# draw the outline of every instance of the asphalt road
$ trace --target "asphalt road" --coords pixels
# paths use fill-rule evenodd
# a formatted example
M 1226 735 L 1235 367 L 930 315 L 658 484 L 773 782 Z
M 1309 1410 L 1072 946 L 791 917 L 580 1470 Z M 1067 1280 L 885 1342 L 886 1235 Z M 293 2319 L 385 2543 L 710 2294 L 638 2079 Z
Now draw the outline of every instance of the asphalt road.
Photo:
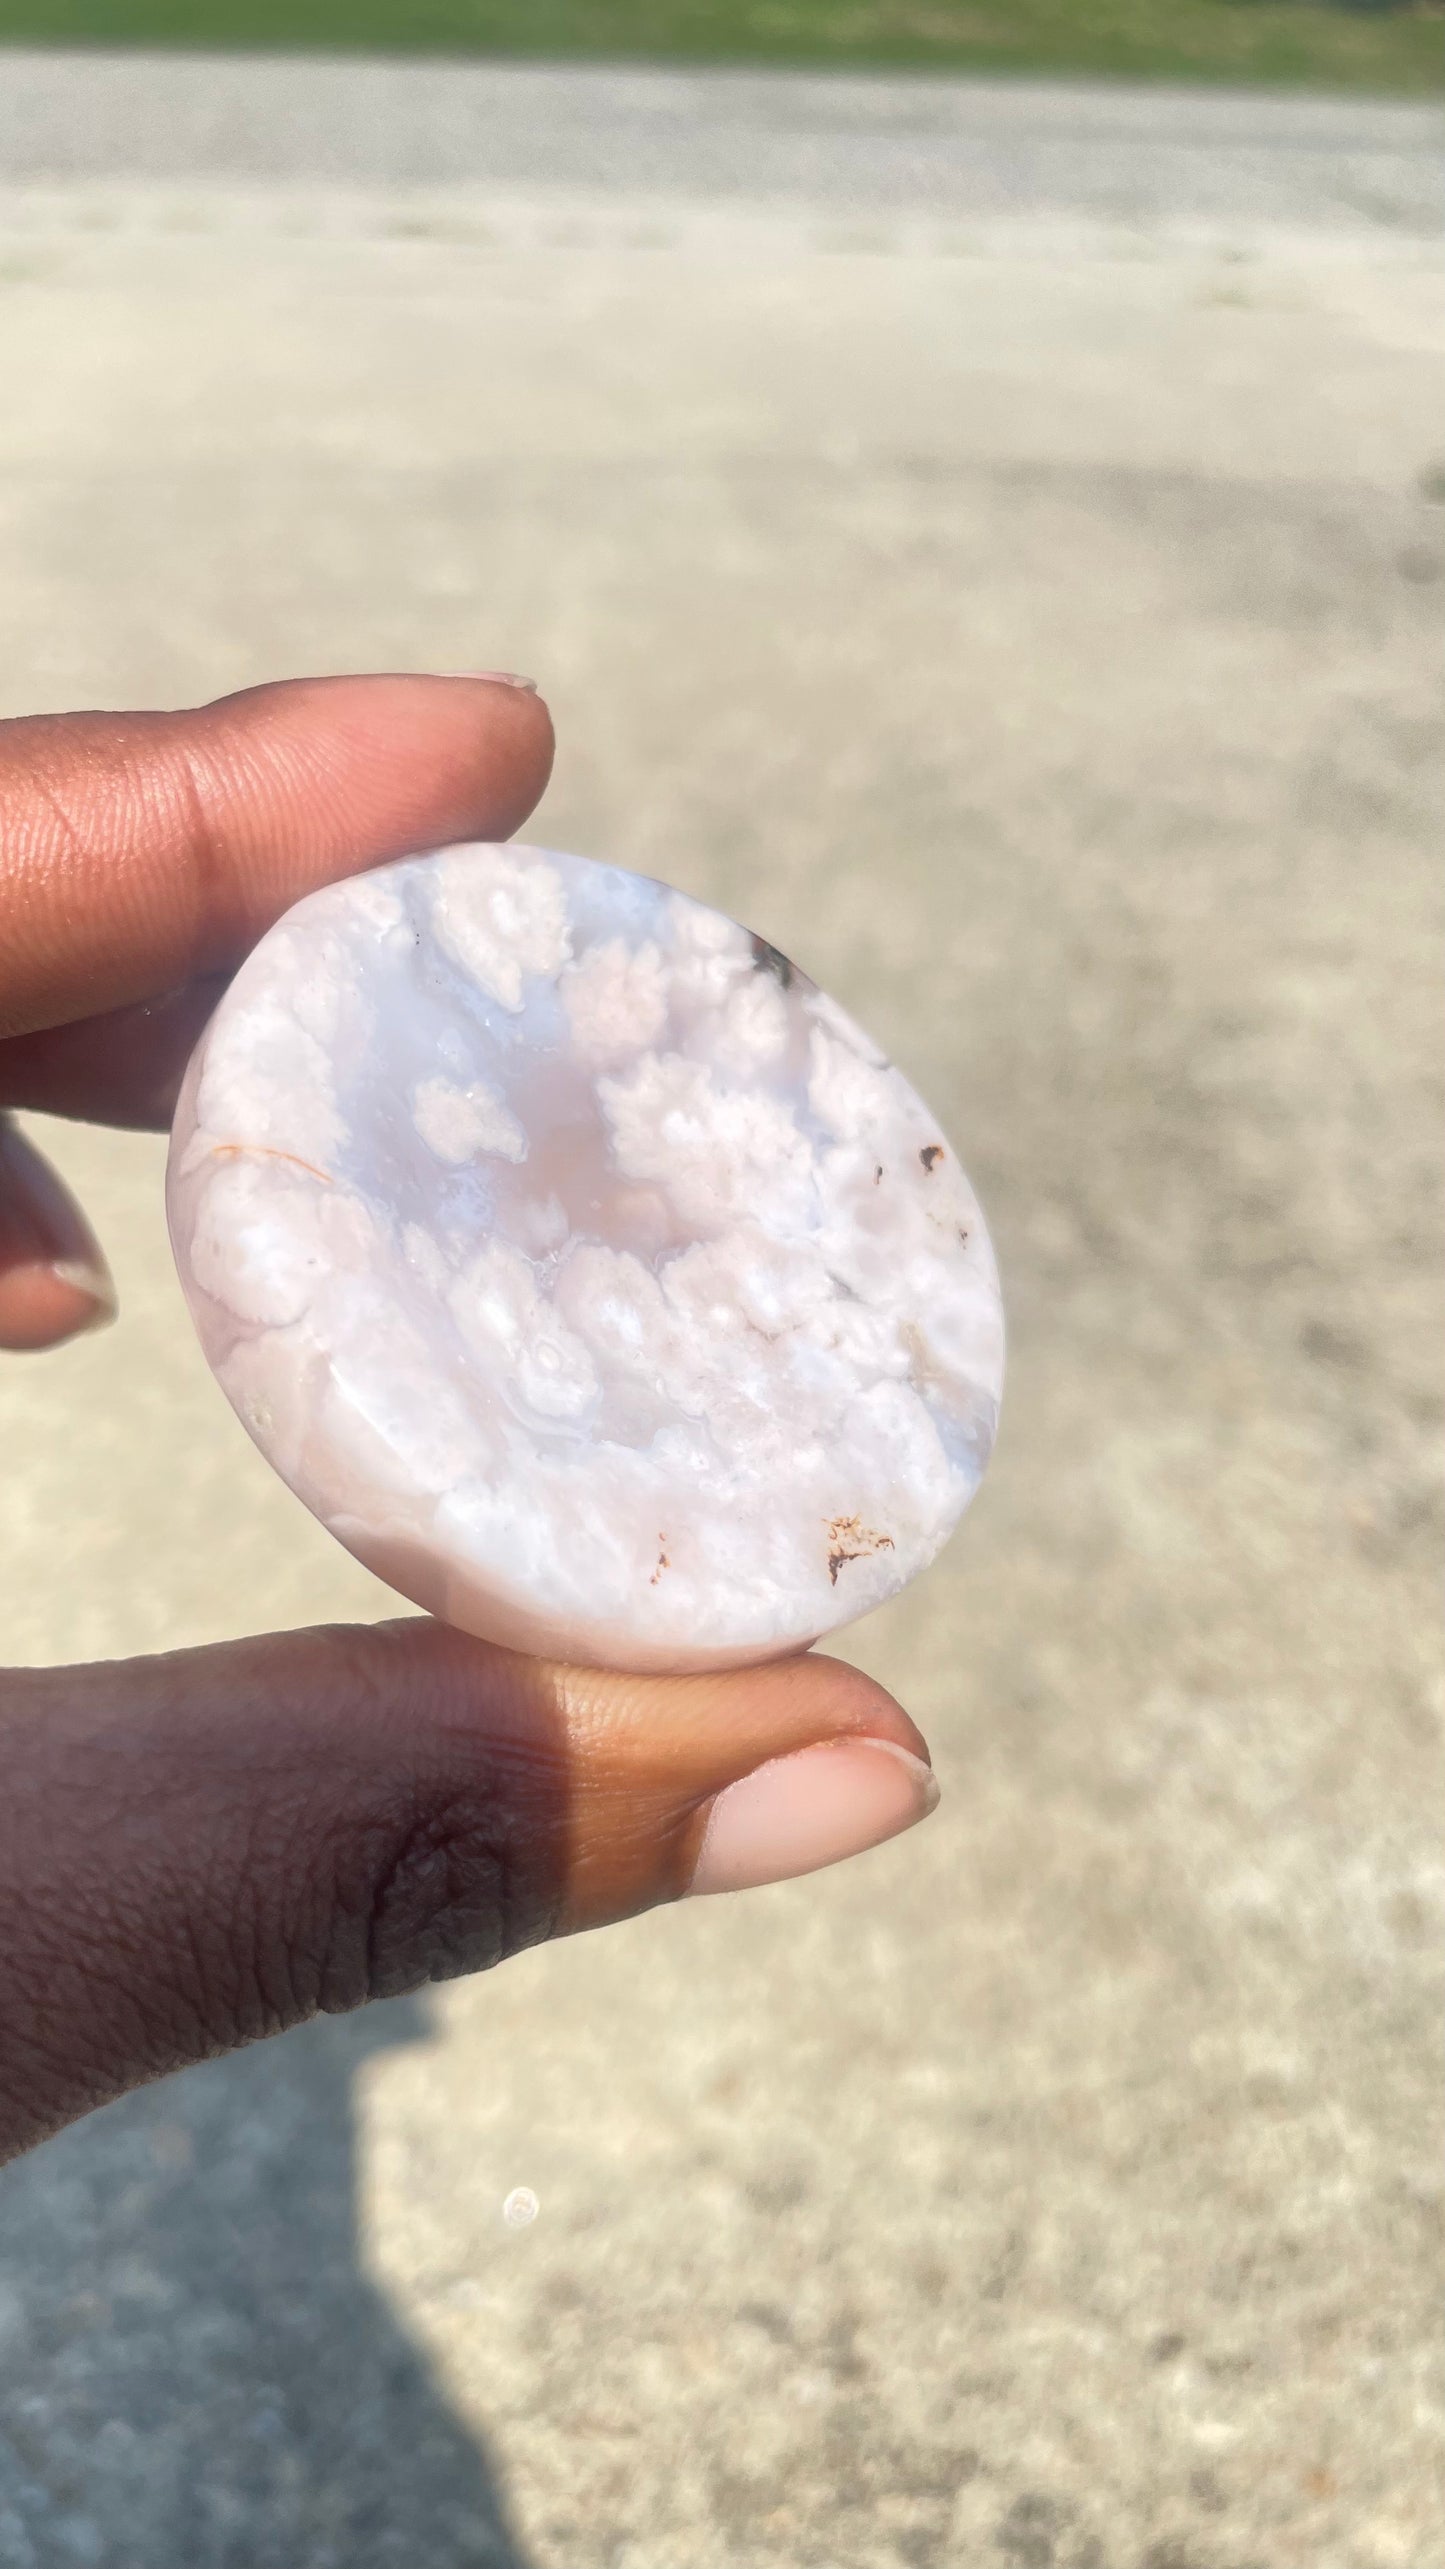
M 1272 224 L 1355 236 L 1440 234 L 1445 224 L 1445 106 L 1075 84 L 483 64 L 15 50 L 0 55 L 0 174 L 29 185 L 99 178 L 430 189 L 478 186 L 642 201 L 687 197 L 824 214 L 961 219 L 1009 215 L 1159 226 Z
M 929 1731 L 946 1796 L 926 1830 L 837 1874 L 528 1957 L 496 1978 L 308 2032 L 112 2109 L 0 2179 L 0 2569 L 416 2569 L 928 2569 L 1436 2569 L 1445 2387 L 1440 2381 L 1438 1409 L 1438 850 L 1445 629 L 1445 267 L 1420 193 L 1433 112 L 1036 92 L 585 75 L 66 66 L 0 63 L 0 683 L 5 707 L 180 701 L 302 667 L 517 666 L 544 682 L 563 744 L 543 834 L 674 877 L 790 949 L 878 1031 L 963 1143 L 998 1236 L 1013 1336 L 1005 1434 L 983 1498 L 942 1567 L 849 1640 Z M 167 1264 L 153 1142 L 56 1134 L 114 1256 L 125 1312 L 117 1330 L 0 1382 L 5 1643 L 22 1660 L 160 1647 L 388 1605 L 269 1477 L 203 1374 Z M 667 133 L 634 190 L 600 98 Z M 931 172 L 983 210 L 1021 172 L 1005 224 L 943 221 Z M 541 2209 L 511 2230 L 500 2207 L 522 2185 Z

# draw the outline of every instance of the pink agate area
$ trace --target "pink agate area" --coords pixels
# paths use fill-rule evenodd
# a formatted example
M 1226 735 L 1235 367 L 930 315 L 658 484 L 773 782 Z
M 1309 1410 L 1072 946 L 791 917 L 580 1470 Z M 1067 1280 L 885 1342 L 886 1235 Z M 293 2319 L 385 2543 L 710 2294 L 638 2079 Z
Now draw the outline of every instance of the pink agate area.
M 1002 1376 L 1002 1321 L 995 1261 L 978 1205 L 952 1145 L 917 1094 L 840 1009 L 770 947 L 721 915 L 645 877 L 543 849 L 476 845 L 414 858 L 310 895 L 262 940 L 230 985 L 191 1063 L 174 1122 L 166 1195 L 177 1268 L 208 1359 L 247 1430 L 283 1478 L 342 1543 L 405 1596 L 468 1632 L 553 1657 L 640 1670 L 709 1668 L 786 1654 L 881 1603 L 932 1560 L 977 1486 L 994 1434 Z

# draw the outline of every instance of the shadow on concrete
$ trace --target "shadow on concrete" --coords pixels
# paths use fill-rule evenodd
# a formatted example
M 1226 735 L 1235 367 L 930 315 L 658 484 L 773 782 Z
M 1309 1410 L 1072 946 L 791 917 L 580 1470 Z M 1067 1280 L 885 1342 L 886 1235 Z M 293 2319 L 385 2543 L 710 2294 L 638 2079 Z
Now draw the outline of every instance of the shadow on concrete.
M 489 2464 L 360 2262 L 353 2076 L 369 2054 L 426 2033 L 425 2003 L 410 1998 L 330 2021 L 162 2084 L 95 2116 L 0 2175 L 0 2569 L 273 2569 L 526 2569 Z

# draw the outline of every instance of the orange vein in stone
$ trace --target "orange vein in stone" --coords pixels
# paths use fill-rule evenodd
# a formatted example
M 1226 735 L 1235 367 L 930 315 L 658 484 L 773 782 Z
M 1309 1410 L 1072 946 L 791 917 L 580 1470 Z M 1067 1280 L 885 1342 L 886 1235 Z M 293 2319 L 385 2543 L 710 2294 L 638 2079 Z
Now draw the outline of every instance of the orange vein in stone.
M 226 1143 L 213 1146 L 212 1156 L 246 1155 L 265 1156 L 299 1168 L 329 1186 L 335 1182 L 329 1174 L 294 1154 L 268 1146 L 239 1143 Z

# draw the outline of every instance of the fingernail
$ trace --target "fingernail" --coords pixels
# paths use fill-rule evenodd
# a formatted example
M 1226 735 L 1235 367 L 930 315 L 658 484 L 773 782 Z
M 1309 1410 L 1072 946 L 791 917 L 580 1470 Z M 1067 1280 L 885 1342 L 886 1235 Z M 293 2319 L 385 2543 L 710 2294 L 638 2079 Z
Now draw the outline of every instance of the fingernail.
M 0 1348 L 42 1350 L 104 1325 L 117 1316 L 117 1297 L 106 1261 L 85 1217 L 53 1169 L 14 1124 L 0 1116 Z
M 920 1821 L 936 1806 L 940 1792 L 931 1767 L 891 1741 L 852 1739 L 821 1744 L 766 1764 L 725 1789 L 713 1803 L 689 1889 L 691 1895 L 740 1890 L 801 1876 L 877 1846 Z
M 49 1273 L 91 1304 L 90 1314 L 78 1318 L 70 1334 L 77 1335 L 109 1325 L 118 1315 L 118 1298 L 113 1280 L 107 1267 L 82 1260 L 57 1260 L 50 1263 Z
M 535 695 L 539 692 L 537 681 L 519 673 L 496 671 L 468 671 L 445 674 L 466 678 L 474 682 L 488 683 L 504 686 Z

